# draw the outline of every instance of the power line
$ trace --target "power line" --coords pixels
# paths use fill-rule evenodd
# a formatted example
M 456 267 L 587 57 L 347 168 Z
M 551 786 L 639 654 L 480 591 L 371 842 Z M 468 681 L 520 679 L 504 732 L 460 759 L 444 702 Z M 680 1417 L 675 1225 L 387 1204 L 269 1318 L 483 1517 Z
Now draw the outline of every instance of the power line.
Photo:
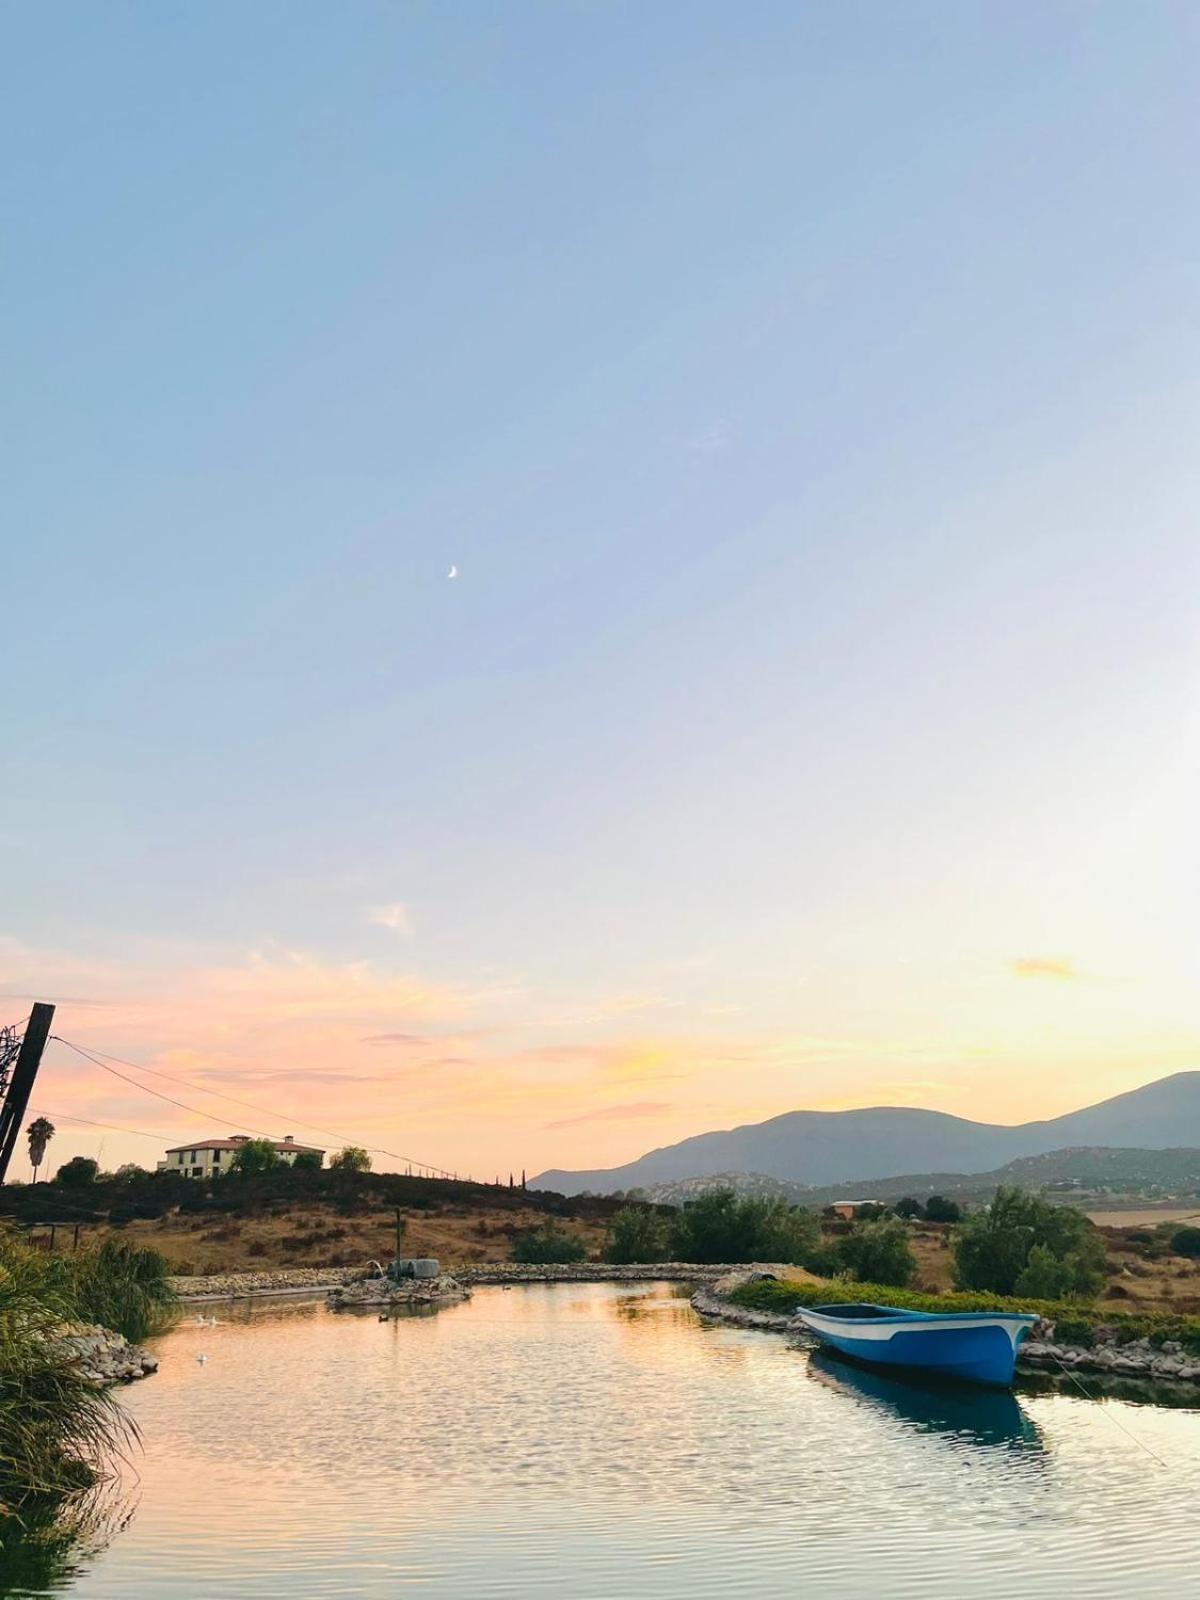
M 89 1056 L 103 1058 L 95 1064 L 101 1065 L 105 1062 L 116 1062 L 133 1069 L 195 1090 L 200 1093 L 224 1100 L 270 1117 L 275 1117 L 277 1113 L 256 1103 L 249 1102 L 221 1091 L 214 1090 L 205 1085 L 198 1085 L 191 1081 L 117 1056 L 88 1047 Z M 281 1116 L 280 1121 L 291 1121 L 293 1125 L 305 1128 L 336 1140 L 341 1139 L 343 1143 L 349 1142 L 341 1135 L 324 1128 L 304 1122 L 294 1117 Z M 409 1161 L 408 1157 L 398 1156 L 395 1158 Z M 381 1150 L 377 1153 L 394 1154 Z M 64 1038 L 58 1042 L 69 1043 Z M 428 1164 L 416 1162 L 416 1166 Z M 430 1167 L 431 1171 L 441 1170 Z
M 60 1036 L 52 1036 L 56 1040 L 110 1074 L 144 1092 L 197 1116 L 220 1122 L 229 1127 L 247 1126 L 185 1104 L 119 1071 L 99 1057 L 103 1054 L 79 1046 Z M 200 1093 L 226 1099 L 272 1117 L 278 1116 L 281 1122 L 291 1121 L 295 1126 L 305 1128 L 346 1144 L 353 1142 L 341 1135 L 305 1122 L 221 1093 L 114 1056 L 109 1058 L 139 1071 L 143 1071 L 195 1089 Z M 437 1177 L 452 1178 L 453 1174 L 412 1157 L 380 1147 L 366 1146 L 368 1150 L 423 1170 Z M 264 1130 L 250 1128 L 251 1132 L 267 1138 L 275 1138 Z
M 51 1111 L 46 1108 L 31 1106 L 29 1109 L 37 1114 L 61 1121 L 77 1122 L 111 1131 L 117 1131 L 153 1140 L 157 1143 L 161 1143 L 162 1133 L 152 1133 L 83 1118 L 76 1115 Z

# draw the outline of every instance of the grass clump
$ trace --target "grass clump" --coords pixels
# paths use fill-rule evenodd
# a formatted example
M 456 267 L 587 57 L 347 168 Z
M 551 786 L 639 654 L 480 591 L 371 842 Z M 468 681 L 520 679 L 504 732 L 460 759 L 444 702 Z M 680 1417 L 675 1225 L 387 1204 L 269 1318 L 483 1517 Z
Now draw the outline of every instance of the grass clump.
M 17 1511 L 85 1489 L 96 1481 L 106 1459 L 130 1437 L 134 1429 L 109 1392 L 95 1388 L 80 1376 L 74 1352 L 64 1348 L 57 1335 L 63 1324 L 79 1315 L 72 1287 L 53 1259 L 42 1258 L 13 1239 L 0 1236 L 0 1504 Z
M 109 1239 L 98 1247 L 51 1259 L 62 1280 L 77 1319 L 102 1324 L 136 1343 L 161 1332 L 171 1324 L 177 1307 L 177 1298 L 171 1286 L 164 1258 L 155 1250 L 137 1247 L 122 1240 Z

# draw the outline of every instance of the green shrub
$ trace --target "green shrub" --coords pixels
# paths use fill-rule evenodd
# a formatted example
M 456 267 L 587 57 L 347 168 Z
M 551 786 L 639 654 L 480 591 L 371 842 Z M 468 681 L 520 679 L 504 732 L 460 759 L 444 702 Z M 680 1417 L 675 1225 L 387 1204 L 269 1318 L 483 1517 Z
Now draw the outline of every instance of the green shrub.
M 1063 1316 L 1054 1319 L 1054 1338 L 1057 1343 L 1089 1348 L 1095 1343 L 1095 1324 L 1090 1320 L 1076 1316 Z
M 671 1255 L 675 1260 L 699 1263 L 735 1263 L 759 1260 L 802 1264 L 819 1247 L 820 1229 L 817 1217 L 810 1211 L 788 1205 L 784 1200 L 755 1197 L 740 1198 L 731 1188 L 710 1190 L 682 1207 L 672 1230 Z
M 841 1275 L 845 1265 L 841 1254 L 840 1243 L 817 1248 L 805 1258 L 803 1265 L 808 1271 L 819 1277 L 832 1279 Z
M 902 1287 L 910 1282 L 916 1271 L 916 1261 L 910 1246 L 906 1227 L 902 1221 L 894 1218 L 856 1225 L 852 1232 L 840 1241 L 837 1253 L 857 1281 Z
M 1175 1232 L 1171 1239 L 1171 1248 L 1176 1254 L 1191 1258 L 1200 1257 L 1200 1228 L 1194 1227 L 1186 1227 Z
M 539 1229 L 519 1234 L 513 1241 L 512 1259 L 517 1263 L 538 1265 L 553 1264 L 569 1264 L 583 1260 L 587 1252 L 583 1242 L 562 1230 L 552 1221 Z
M 1059 1298 L 1062 1293 L 1066 1274 L 1063 1262 L 1044 1245 L 1035 1244 L 1031 1248 L 1024 1268 L 1016 1279 L 1015 1293 L 1033 1298 L 1051 1300 Z
M 963 1209 L 959 1203 L 940 1195 L 931 1195 L 925 1205 L 925 1217 L 929 1222 L 956 1223 L 962 1219 Z
M 1096 1293 L 1103 1277 L 1104 1245 L 1096 1229 L 1082 1213 L 1064 1206 L 1056 1206 L 1018 1187 L 999 1187 L 990 1207 L 970 1217 L 959 1230 L 954 1243 L 956 1283 L 960 1288 L 986 1290 L 1005 1295 L 1014 1293 L 1035 1247 L 1043 1247 L 1034 1276 L 1044 1286 L 1050 1277 L 1046 1254 L 1062 1264 L 1058 1293 L 1088 1297 Z
M 665 1261 L 668 1253 L 668 1226 L 665 1218 L 649 1206 L 625 1206 L 613 1218 L 603 1255 L 605 1261 L 614 1264 L 643 1264 Z

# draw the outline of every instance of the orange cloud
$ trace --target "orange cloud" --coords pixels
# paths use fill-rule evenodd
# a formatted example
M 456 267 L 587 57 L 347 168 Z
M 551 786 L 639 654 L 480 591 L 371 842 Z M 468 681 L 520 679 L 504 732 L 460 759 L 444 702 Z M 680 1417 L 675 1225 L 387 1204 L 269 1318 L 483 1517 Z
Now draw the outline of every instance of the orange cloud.
M 1066 958 L 1046 957 L 1025 957 L 1016 959 L 1012 964 L 1012 971 L 1016 977 L 1026 979 L 1048 979 L 1060 981 L 1069 981 L 1075 978 L 1076 974 L 1073 962 Z

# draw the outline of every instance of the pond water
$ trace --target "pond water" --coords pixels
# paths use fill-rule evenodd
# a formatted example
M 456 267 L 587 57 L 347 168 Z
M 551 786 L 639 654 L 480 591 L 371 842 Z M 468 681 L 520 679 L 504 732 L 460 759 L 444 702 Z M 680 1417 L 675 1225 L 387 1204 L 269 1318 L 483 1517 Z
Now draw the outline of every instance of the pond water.
M 219 1327 L 184 1325 L 159 1343 L 161 1373 L 125 1393 L 144 1436 L 118 1530 L 53 1591 L 94 1600 L 263 1600 L 269 1597 L 541 1597 L 821 1596 L 823 1600 L 918 1596 L 1127 1597 L 1135 1593 L 1196 1594 L 1194 1509 L 1200 1489 L 1200 1413 L 1048 1393 L 931 1392 L 865 1373 L 772 1336 L 703 1324 L 671 1285 L 559 1285 L 479 1289 L 471 1302 L 422 1317 L 335 1316 L 314 1302 L 215 1308 Z

